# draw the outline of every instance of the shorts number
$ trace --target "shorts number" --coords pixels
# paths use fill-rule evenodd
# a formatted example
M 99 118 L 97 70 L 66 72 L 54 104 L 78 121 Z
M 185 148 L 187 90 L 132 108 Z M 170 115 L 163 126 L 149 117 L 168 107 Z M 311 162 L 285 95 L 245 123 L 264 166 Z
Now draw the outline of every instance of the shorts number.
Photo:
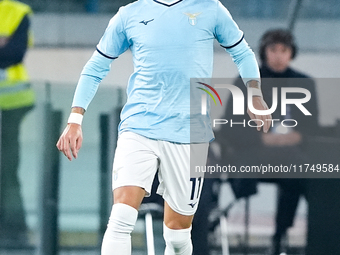
M 196 183 L 198 180 L 198 185 L 197 194 L 196 198 L 198 198 L 201 190 L 202 178 L 203 177 L 200 177 L 196 178 L 191 178 L 190 180 L 192 183 L 192 188 L 190 200 L 193 200 L 195 196 L 196 187 Z

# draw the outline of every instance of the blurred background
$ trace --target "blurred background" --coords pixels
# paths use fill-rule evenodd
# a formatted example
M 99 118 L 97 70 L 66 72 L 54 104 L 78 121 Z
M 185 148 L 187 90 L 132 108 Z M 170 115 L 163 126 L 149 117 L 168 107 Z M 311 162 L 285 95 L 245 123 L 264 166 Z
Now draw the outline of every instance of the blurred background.
M 29 235 L 28 244 L 23 246 L 7 245 L 0 247 L 0 254 L 99 254 L 102 232 L 105 227 L 111 205 L 110 175 L 118 113 L 125 100 L 125 89 L 129 76 L 133 70 L 131 52 L 127 51 L 113 62 L 111 72 L 103 82 L 95 98 L 89 108 L 83 123 L 84 143 L 78 159 L 70 162 L 59 154 L 54 144 L 66 123 L 70 109 L 73 93 L 82 68 L 93 52 L 110 19 L 121 6 L 133 2 L 125 0 L 30 0 L 23 1 L 32 7 L 34 14 L 31 20 L 31 26 L 34 36 L 34 46 L 28 50 L 25 60 L 31 83 L 36 93 L 36 103 L 34 109 L 28 113 L 21 125 L 19 177 Z M 336 0 L 221 0 L 245 34 L 244 36 L 258 57 L 259 40 L 264 32 L 272 28 L 290 28 L 296 39 L 299 50 L 298 56 L 292 63 L 293 67 L 315 78 L 322 79 L 333 79 L 333 85 L 325 88 L 317 84 L 318 102 L 320 111 L 319 124 L 335 135 L 340 117 L 339 88 L 336 81 L 340 76 L 340 2 Z M 277 188 L 275 184 L 261 183 L 258 187 L 258 193 L 250 198 L 247 203 L 241 199 L 229 210 L 227 219 L 230 250 L 231 254 L 264 254 L 270 244 L 270 239 L 274 231 L 274 219 L 276 207 Z M 304 254 L 307 243 L 308 205 L 302 197 L 299 205 L 294 225 L 289 231 L 289 244 L 292 254 Z M 237 70 L 228 54 L 216 43 L 215 48 L 214 77 L 232 78 L 237 76 Z M 133 235 L 134 254 L 146 254 L 144 217 L 140 217 Z M 218 187 L 218 205 L 222 209 L 235 199 L 228 182 L 222 182 Z M 221 231 L 218 227 L 210 233 L 211 254 L 222 254 Z M 155 218 L 156 254 L 161 255 L 164 244 L 161 239 L 161 221 Z

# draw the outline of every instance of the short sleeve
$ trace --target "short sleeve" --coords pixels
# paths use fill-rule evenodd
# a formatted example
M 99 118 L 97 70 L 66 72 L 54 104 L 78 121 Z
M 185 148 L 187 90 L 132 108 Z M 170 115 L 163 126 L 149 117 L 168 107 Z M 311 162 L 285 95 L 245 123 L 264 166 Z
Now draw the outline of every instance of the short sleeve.
M 106 29 L 104 34 L 98 44 L 97 49 L 99 53 L 109 58 L 116 58 L 127 50 L 129 46 L 124 29 L 124 25 L 122 17 L 122 8 L 120 8 L 116 15 L 111 19 Z
M 221 46 L 226 48 L 230 48 L 237 45 L 238 43 L 242 41 L 243 37 L 243 32 L 241 31 L 229 12 L 218 0 L 216 16 L 215 32 L 215 36 L 217 40 L 221 45 Z

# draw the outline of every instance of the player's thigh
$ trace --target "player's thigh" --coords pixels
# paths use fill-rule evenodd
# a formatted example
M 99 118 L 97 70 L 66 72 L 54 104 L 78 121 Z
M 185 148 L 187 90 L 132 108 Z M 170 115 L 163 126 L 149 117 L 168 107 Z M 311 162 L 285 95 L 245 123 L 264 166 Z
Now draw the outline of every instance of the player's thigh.
M 204 173 L 193 173 L 192 171 L 195 165 L 205 166 L 206 162 L 208 147 L 208 143 L 196 144 L 178 144 L 164 143 L 164 153 L 160 158 L 160 162 L 159 176 L 160 184 L 157 192 L 162 195 L 166 202 L 172 210 L 168 215 L 177 215 L 171 212 L 173 211 L 180 215 L 187 216 L 191 216 L 196 212 L 204 180 Z
M 123 203 L 128 204 L 134 207 L 138 207 L 143 197 L 150 194 L 153 180 L 158 167 L 158 159 L 152 148 L 155 142 L 154 141 L 131 132 L 124 132 L 119 137 L 113 165 L 112 182 L 112 187 L 114 195 L 114 203 Z

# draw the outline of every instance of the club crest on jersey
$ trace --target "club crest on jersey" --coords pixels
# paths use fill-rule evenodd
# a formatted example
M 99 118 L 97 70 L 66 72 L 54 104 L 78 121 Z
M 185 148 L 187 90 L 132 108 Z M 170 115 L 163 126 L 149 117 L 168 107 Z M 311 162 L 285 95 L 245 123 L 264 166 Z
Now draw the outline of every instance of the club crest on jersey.
M 202 13 L 192 13 L 194 14 L 190 13 L 183 13 L 188 16 L 188 20 L 191 25 L 193 26 L 197 24 L 197 16 L 198 16 Z
M 113 180 L 116 181 L 117 181 L 118 177 L 118 171 L 121 169 L 119 168 L 114 170 L 113 171 Z

